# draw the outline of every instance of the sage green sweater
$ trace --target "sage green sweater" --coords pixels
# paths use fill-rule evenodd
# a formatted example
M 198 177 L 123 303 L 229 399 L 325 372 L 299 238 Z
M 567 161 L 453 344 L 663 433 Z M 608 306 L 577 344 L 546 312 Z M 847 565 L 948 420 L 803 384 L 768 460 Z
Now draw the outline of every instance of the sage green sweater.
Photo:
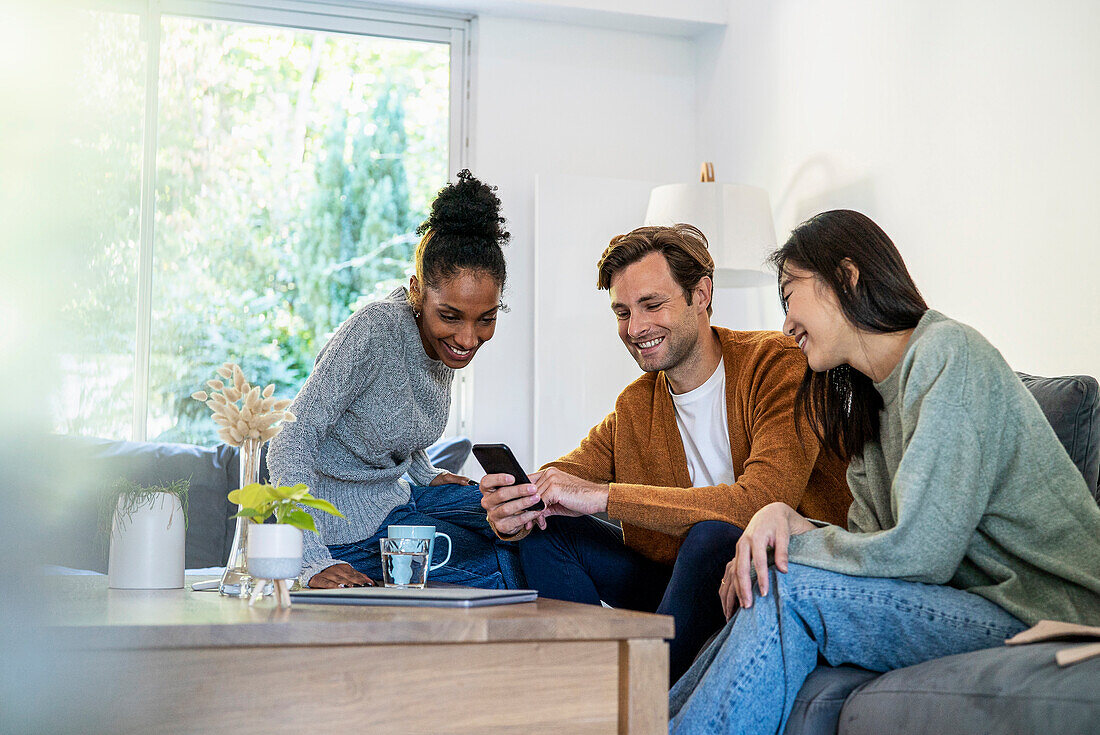
M 879 441 L 866 443 L 861 456 L 853 457 L 846 476 L 853 496 L 846 530 L 834 525 L 818 528 L 790 539 L 790 561 L 855 576 L 884 577 L 956 587 L 985 597 L 1030 626 L 1042 618 L 1092 625 L 1100 624 L 1100 509 L 1033 397 L 998 352 L 977 331 L 929 309 L 914 330 L 903 358 L 887 378 L 875 386 L 884 400 Z

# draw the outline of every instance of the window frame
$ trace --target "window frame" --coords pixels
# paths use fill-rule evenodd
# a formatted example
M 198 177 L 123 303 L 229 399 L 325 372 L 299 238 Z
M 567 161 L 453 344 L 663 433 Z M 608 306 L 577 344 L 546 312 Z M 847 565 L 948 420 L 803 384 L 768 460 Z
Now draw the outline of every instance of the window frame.
M 150 379 L 153 268 L 155 239 L 156 158 L 158 141 L 161 20 L 163 16 L 178 16 L 344 34 L 450 44 L 450 75 L 448 171 L 452 174 L 470 165 L 473 73 L 472 62 L 476 19 L 472 15 L 421 10 L 395 10 L 347 0 L 90 0 L 81 4 L 93 9 L 138 15 L 142 41 L 146 47 L 145 90 L 138 254 L 138 283 L 134 369 L 134 399 L 131 435 L 133 441 L 147 441 Z M 471 434 L 472 378 L 469 368 L 458 373 L 452 393 L 452 411 L 446 436 Z

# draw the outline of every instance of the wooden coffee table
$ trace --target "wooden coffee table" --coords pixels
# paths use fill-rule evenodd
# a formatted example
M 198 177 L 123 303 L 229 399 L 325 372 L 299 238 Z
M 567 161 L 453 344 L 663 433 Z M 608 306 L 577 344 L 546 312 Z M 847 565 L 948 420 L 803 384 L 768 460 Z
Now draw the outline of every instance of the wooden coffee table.
M 278 610 L 269 597 L 251 609 L 245 601 L 221 597 L 216 592 L 108 590 L 106 577 L 62 577 L 48 580 L 51 636 L 72 655 L 67 679 L 75 686 L 95 686 L 97 701 L 110 702 L 104 726 L 113 732 L 198 732 L 561 733 L 667 733 L 668 638 L 675 632 L 671 617 L 546 600 L 531 603 L 472 609 L 382 607 L 295 604 L 290 610 Z

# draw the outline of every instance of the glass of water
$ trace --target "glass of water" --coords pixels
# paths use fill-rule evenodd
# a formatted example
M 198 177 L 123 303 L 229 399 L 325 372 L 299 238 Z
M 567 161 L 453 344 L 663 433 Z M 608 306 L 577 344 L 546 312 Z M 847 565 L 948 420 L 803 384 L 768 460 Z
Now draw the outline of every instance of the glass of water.
M 425 588 L 429 564 L 429 539 L 401 538 L 381 538 L 380 543 L 384 585 L 388 587 L 405 588 Z

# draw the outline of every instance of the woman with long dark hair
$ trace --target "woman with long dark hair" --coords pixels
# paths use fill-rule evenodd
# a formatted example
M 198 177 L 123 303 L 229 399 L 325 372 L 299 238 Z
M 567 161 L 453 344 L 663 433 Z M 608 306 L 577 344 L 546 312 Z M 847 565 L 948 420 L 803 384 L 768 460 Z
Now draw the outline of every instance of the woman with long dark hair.
M 846 528 L 810 521 L 780 502 L 761 508 L 746 527 L 719 590 L 729 623 L 670 692 L 671 733 L 781 733 L 799 689 L 822 655 L 831 665 L 850 663 L 880 673 L 937 657 L 1001 645 L 1003 640 L 1044 618 L 1100 625 L 1100 509 L 1033 398 L 998 352 L 976 331 L 927 307 L 892 242 L 873 221 L 854 211 L 824 212 L 799 226 L 774 256 L 786 318 L 783 329 L 798 342 L 809 363 L 797 403 L 825 445 L 849 460 L 848 481 L 853 497 Z
M 314 369 L 291 406 L 299 421 L 286 427 L 271 443 L 268 461 L 271 477 L 283 484 L 306 483 L 314 495 L 332 502 L 347 518 L 314 513 L 318 534 L 306 534 L 301 583 L 322 588 L 368 585 L 381 578 L 380 540 L 389 525 L 431 525 L 448 534 L 454 545 L 448 564 L 432 573 L 432 580 L 478 587 L 515 587 L 520 583 L 518 553 L 495 537 L 485 518 L 479 488 L 472 480 L 432 467 L 424 450 L 441 436 L 447 422 L 454 371 L 468 365 L 481 345 L 493 337 L 506 276 L 502 246 L 508 239 L 495 190 L 464 171 L 434 199 L 429 218 L 416 230 L 422 237 L 415 252 L 415 271 L 408 286 L 354 312 L 320 351 Z

